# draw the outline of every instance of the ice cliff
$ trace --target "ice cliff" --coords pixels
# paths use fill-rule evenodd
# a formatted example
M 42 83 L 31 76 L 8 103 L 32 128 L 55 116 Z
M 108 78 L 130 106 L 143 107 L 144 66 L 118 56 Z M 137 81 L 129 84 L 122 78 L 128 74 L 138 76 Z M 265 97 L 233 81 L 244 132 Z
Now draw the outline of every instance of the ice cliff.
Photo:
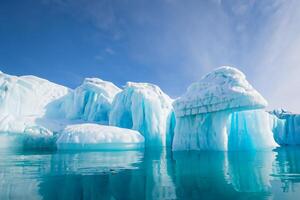
M 273 116 L 274 124 L 275 128 L 276 127 L 273 132 L 274 132 L 274 138 L 277 143 L 281 145 L 299 145 L 300 143 L 300 115 L 291 113 L 282 109 L 278 109 L 280 110 L 275 110 L 269 113 Z
M 97 122 L 103 124 L 108 124 L 109 113 L 111 109 L 111 105 L 114 98 L 117 93 L 122 90 L 117 87 L 113 83 L 96 78 L 86 78 L 83 83 L 83 84 L 76 88 L 66 101 L 65 106 L 66 117 L 69 119 L 81 119 L 90 122 Z
M 171 145 L 173 133 L 173 129 L 175 125 L 175 120 L 172 107 L 172 99 L 164 93 L 162 91 L 158 86 L 147 83 L 138 83 L 128 82 L 123 91 L 117 94 L 113 102 L 109 120 L 110 125 L 137 130 L 145 137 L 145 146 L 167 146 Z
M 270 115 L 262 109 L 266 107 L 267 102 L 248 82 L 244 74 L 240 71 L 231 67 L 221 67 L 204 76 L 201 80 L 191 85 L 183 96 L 175 100 L 173 104 L 176 117 L 176 122 L 175 133 L 173 141 L 173 150 L 248 150 L 261 149 L 275 146 L 272 130 L 270 124 Z

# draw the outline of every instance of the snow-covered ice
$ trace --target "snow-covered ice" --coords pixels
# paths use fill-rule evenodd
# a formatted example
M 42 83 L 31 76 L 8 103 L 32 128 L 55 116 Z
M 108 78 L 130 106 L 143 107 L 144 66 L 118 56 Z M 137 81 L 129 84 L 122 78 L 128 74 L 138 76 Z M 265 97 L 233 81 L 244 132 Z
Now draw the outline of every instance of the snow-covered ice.
M 221 67 L 204 76 L 201 80 L 191 85 L 183 96 L 175 100 L 173 104 L 176 117 L 176 122 L 175 133 L 173 141 L 173 150 L 250 150 L 267 148 L 276 146 L 270 124 L 269 114 L 262 110 L 268 103 L 248 82 L 244 74 L 235 68 L 229 67 Z
M 57 140 L 57 148 L 61 150 L 123 150 L 127 150 L 138 149 L 143 148 L 144 144 L 144 138 L 138 131 L 116 127 L 96 124 L 91 124 L 87 123 L 85 124 L 69 125 L 64 129 L 60 135 Z
M 12 76 L 0 72 L 0 130 L 2 141 L 6 140 L 6 144 L 1 144 L 0 146 L 18 146 L 34 148 L 39 147 L 55 147 L 55 134 L 61 132 L 67 125 L 86 122 L 95 122 L 104 124 L 108 124 L 108 118 L 114 96 L 122 90 L 110 82 L 95 78 L 86 78 L 82 84 L 74 90 L 68 88 L 38 77 L 32 76 Z
M 46 118 L 55 118 L 63 114 L 61 111 L 61 99 L 70 92 L 70 89 L 60 85 L 55 84 L 44 79 L 33 76 L 20 76 L 20 77 L 8 75 L 1 72 L 0 75 L 0 126 L 1 140 L 7 142 L 2 142 L 1 147 L 7 145 L 18 146 L 26 148 L 47 148 L 53 146 L 54 137 L 52 131 L 36 122 L 37 119 Z
M 172 99 L 164 93 L 162 91 L 158 86 L 147 83 L 138 83 L 128 82 L 123 91 L 117 94 L 113 102 L 109 120 L 110 125 L 122 127 L 137 130 L 145 137 L 145 146 L 167 146 L 171 144 L 173 133 L 173 129 L 175 125 L 175 119 L 172 107 Z
M 196 82 L 189 86 L 186 93 L 176 100 L 173 104 L 175 110 L 176 116 L 180 117 L 204 113 L 214 112 L 223 110 L 227 110 L 236 111 L 254 109 L 265 108 L 267 105 L 267 101 L 250 85 L 245 76 L 242 72 L 235 68 L 231 67 L 225 66 L 216 69 L 202 78 L 200 81 Z
M 34 76 L 20 76 L 20 77 L 8 75 L 1 72 L 0 75 L 0 112 L 1 116 L 9 115 L 18 116 L 39 116 L 55 114 L 49 111 L 54 110 L 56 115 L 60 108 L 60 104 L 59 99 L 66 95 L 70 90 L 65 87 Z

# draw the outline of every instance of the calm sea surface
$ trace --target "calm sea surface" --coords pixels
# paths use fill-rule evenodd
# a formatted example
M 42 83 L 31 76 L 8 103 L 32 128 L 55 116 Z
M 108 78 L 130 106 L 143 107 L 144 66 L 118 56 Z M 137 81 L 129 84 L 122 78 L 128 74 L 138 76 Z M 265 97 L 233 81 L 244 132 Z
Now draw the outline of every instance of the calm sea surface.
M 0 151 L 0 200 L 11 199 L 44 199 L 48 200 L 63 199 L 171 199 L 266 199 L 300 199 L 300 148 L 290 148 L 282 147 L 271 150 L 259 152 L 233 152 L 229 153 L 219 152 L 172 152 L 168 150 L 156 150 L 116 152 L 41 152 L 4 150 Z

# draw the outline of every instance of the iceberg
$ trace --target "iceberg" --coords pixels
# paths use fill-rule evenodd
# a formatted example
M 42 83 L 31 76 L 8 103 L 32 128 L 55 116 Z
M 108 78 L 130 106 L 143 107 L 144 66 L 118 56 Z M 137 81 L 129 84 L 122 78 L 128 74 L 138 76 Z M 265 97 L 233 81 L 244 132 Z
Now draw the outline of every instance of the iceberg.
M 38 77 L 32 76 L 12 76 L 0 72 L 0 135 L 2 143 L 0 147 L 44 148 L 55 148 L 55 143 L 58 133 L 61 133 L 67 125 L 78 124 L 85 122 L 96 122 L 102 124 L 108 124 L 109 113 L 114 96 L 121 90 L 112 83 L 95 78 L 86 78 L 82 84 L 74 90 L 68 88 Z
M 276 146 L 273 136 L 269 114 L 263 110 L 267 105 L 267 101 L 251 86 L 242 72 L 234 68 L 225 66 L 218 68 L 205 76 L 199 81 L 192 84 L 184 95 L 174 101 L 173 105 L 176 117 L 176 124 L 174 137 L 172 146 L 173 150 L 221 150 L 225 151 L 230 150 L 254 150 L 267 148 Z
M 278 109 L 271 112 L 269 113 L 273 116 L 274 132 L 274 138 L 276 142 L 280 145 L 299 145 L 300 143 L 300 115 L 291 113 L 282 109 Z
M 16 116 L 22 116 L 26 117 L 35 116 L 40 116 L 53 114 L 57 115 L 61 105 L 61 103 L 57 101 L 70 92 L 68 88 L 34 76 L 20 76 L 20 77 L 8 75 L 1 72 L 0 75 L 0 110 L 1 116 L 11 115 Z M 49 112 L 54 111 L 56 112 Z
M 56 142 L 58 150 L 128 150 L 139 149 L 143 148 L 144 144 L 144 138 L 139 132 L 132 130 L 117 127 L 86 123 L 82 124 L 70 125 L 65 128 L 59 136 Z
M 113 84 L 113 83 L 96 78 L 86 78 L 83 83 L 83 84 L 78 87 L 74 91 L 70 96 L 65 102 L 66 118 L 71 119 L 81 119 L 85 121 L 92 122 L 97 122 L 103 124 L 108 124 L 109 114 L 111 107 L 112 102 L 116 94 L 122 90 Z
M 112 104 L 112 107 L 109 118 L 109 124 L 115 126 L 137 130 L 145 137 L 145 146 L 170 146 L 172 141 L 173 131 L 175 124 L 175 118 L 172 107 L 172 99 L 164 93 L 162 91 L 158 86 L 147 83 L 138 83 L 128 82 L 123 91 L 117 94 Z
M 55 143 L 52 131 L 48 129 L 48 127 L 38 123 L 38 119 L 47 118 L 55 118 L 59 116 L 63 116 L 64 114 L 61 109 L 62 103 L 61 99 L 63 99 L 71 90 L 66 87 L 53 83 L 44 79 L 33 76 L 12 76 L 0 72 L 0 134 L 1 140 L 7 142 L 1 144 L 1 147 L 6 146 L 12 146 L 24 148 L 52 148 Z

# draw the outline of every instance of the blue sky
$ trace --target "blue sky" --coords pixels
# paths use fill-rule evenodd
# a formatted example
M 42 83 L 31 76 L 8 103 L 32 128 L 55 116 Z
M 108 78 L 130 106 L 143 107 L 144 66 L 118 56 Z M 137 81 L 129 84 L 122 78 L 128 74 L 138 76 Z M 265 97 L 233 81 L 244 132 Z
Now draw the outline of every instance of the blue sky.
M 7 0 L 0 0 L 0 68 L 3 72 L 16 75 L 33 74 L 73 88 L 79 85 L 85 77 L 98 77 L 102 79 L 111 81 L 120 86 L 124 85 L 126 81 L 147 82 L 157 84 L 168 94 L 172 97 L 176 97 L 183 93 L 189 84 L 200 79 L 204 74 L 217 67 L 224 65 L 230 65 L 238 68 L 244 72 L 253 86 L 266 97 L 270 104 L 270 108 L 282 107 L 300 113 L 300 14 L 299 10 L 300 1 L 294 0 L 243 0 L 239 1 L 227 0 L 153 0 L 149 1 L 141 0 Z

